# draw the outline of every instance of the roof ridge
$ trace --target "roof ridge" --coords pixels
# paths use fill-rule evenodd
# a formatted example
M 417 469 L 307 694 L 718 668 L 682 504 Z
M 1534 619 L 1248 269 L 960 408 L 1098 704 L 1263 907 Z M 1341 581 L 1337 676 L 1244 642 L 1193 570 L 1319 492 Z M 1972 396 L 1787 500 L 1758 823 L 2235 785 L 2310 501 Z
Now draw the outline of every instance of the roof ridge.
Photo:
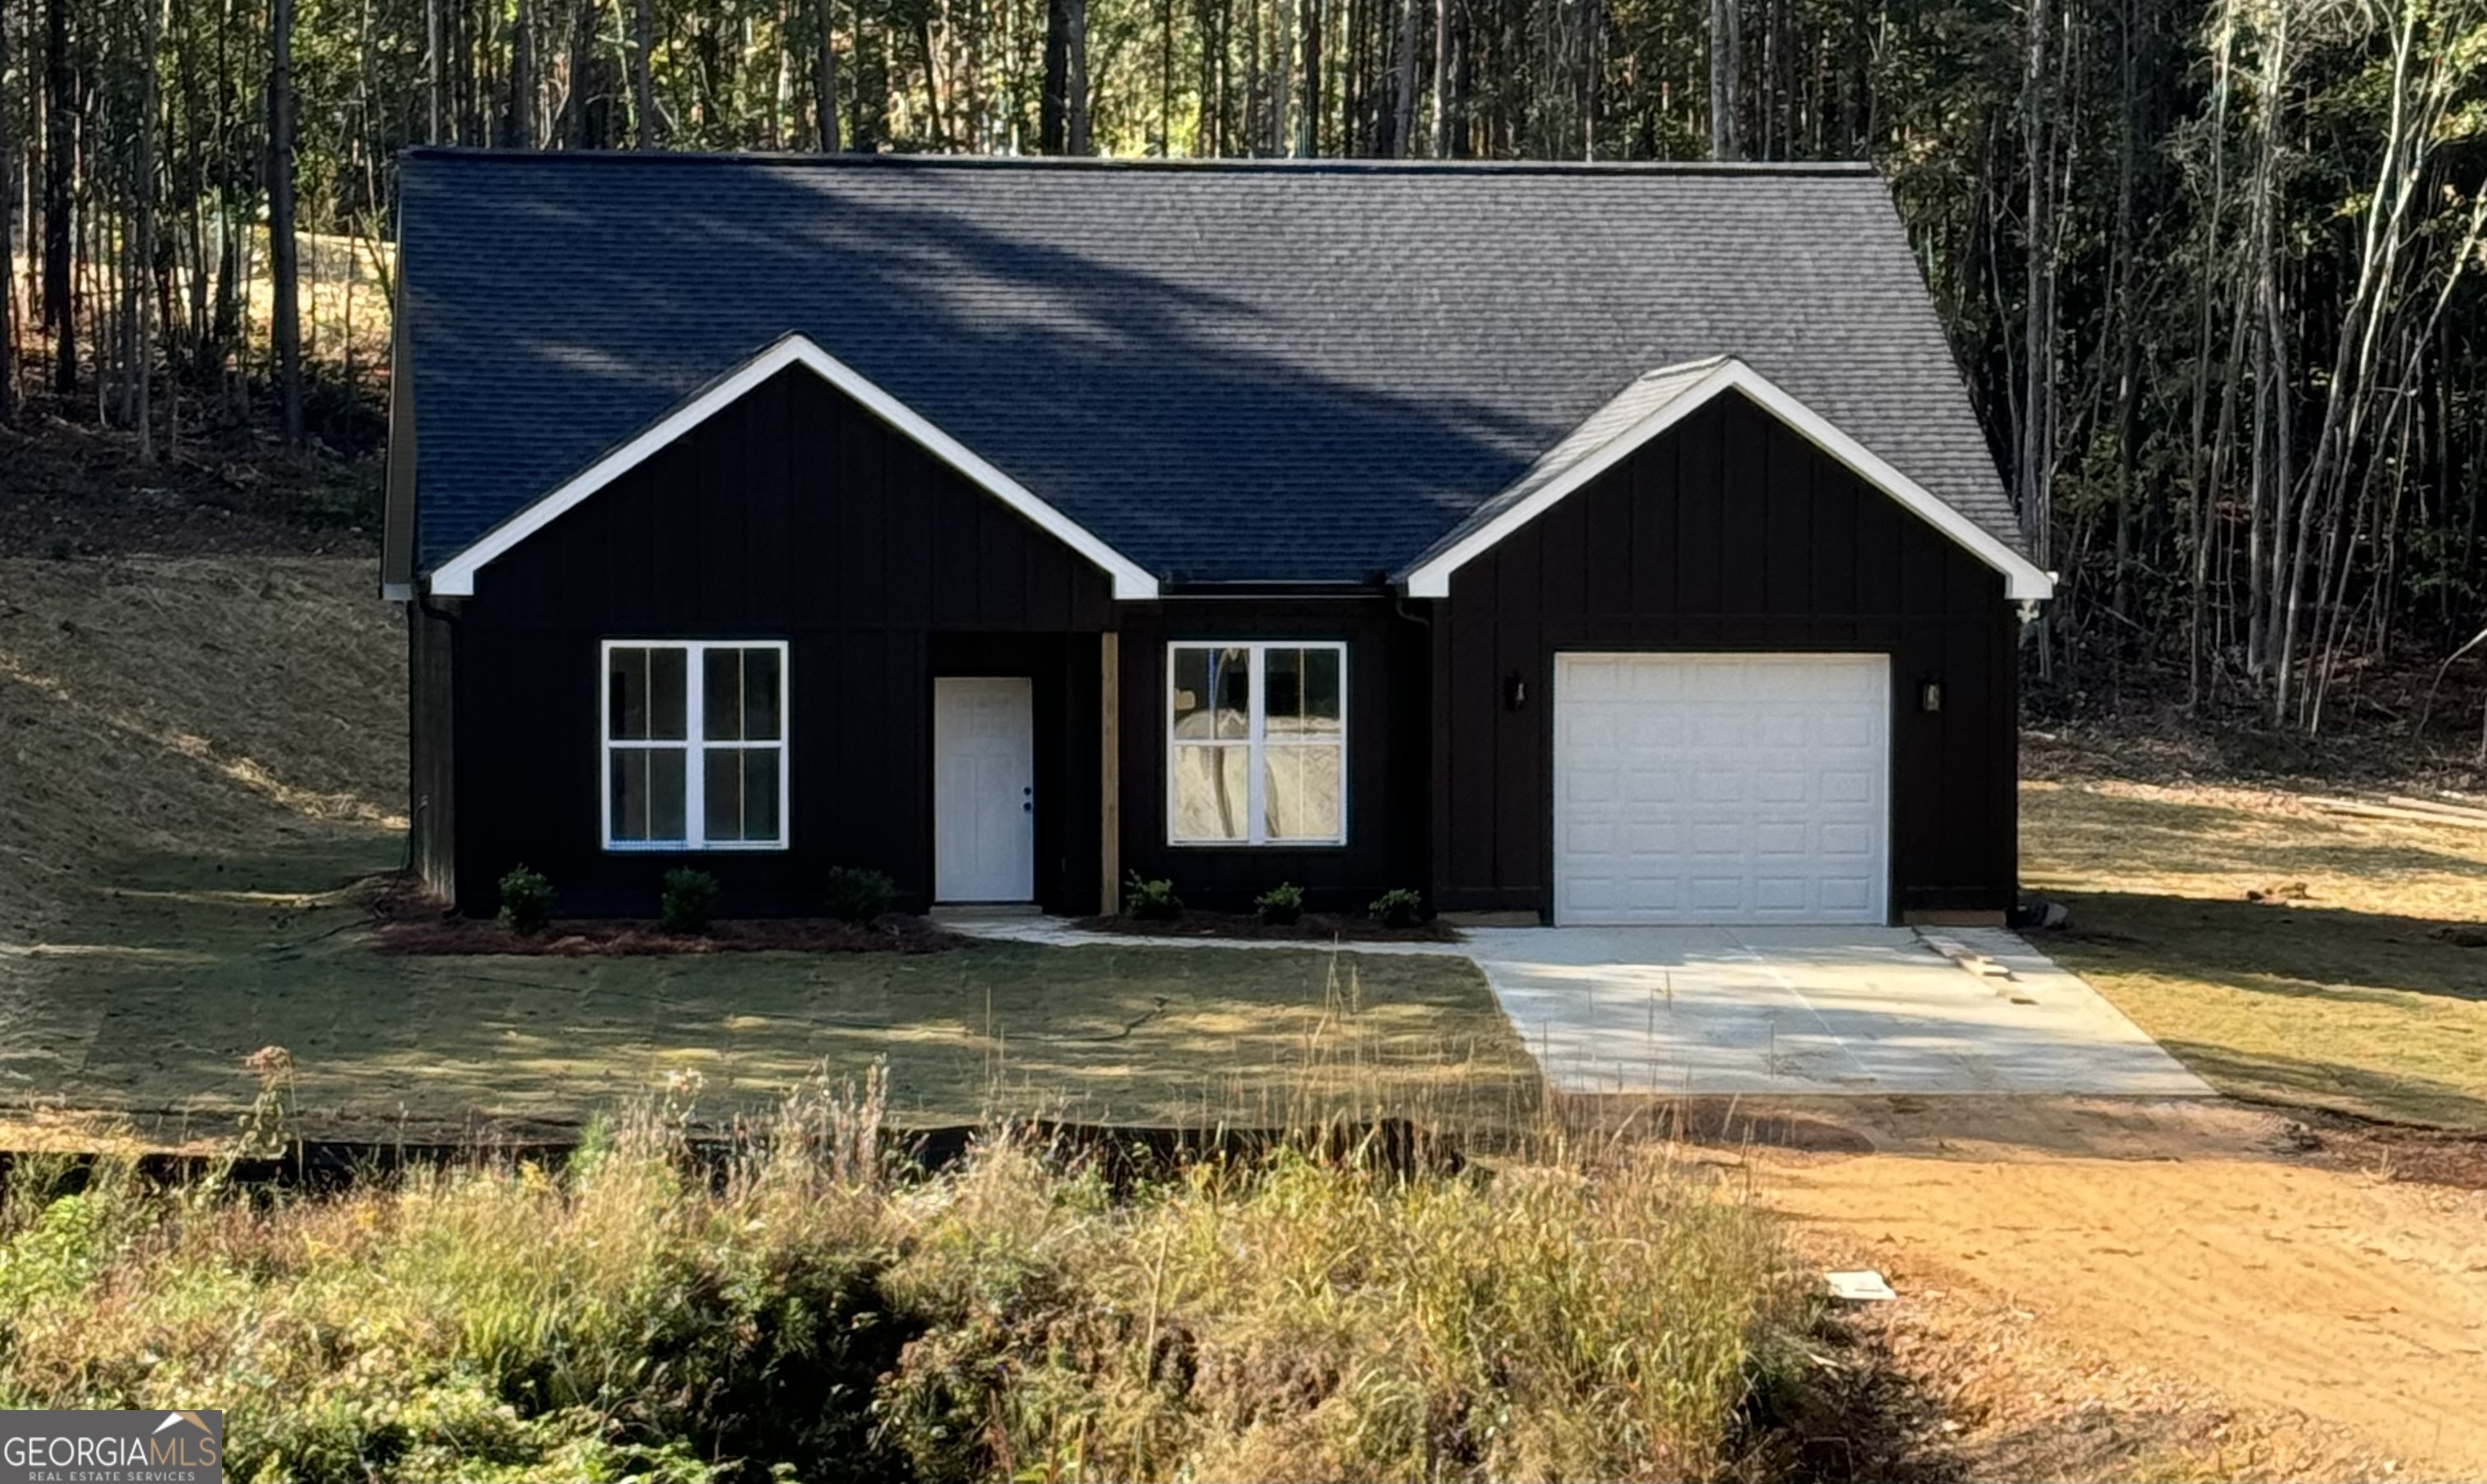
M 1711 355 L 1675 363 L 1648 370 L 1640 373 L 1635 384 L 1643 384 L 1657 380 L 1677 378 L 1699 372 L 1706 372 L 1738 358 L 1730 353 L 1716 353 Z
M 1468 175 L 1707 176 L 1854 179 L 1880 175 L 1871 161 L 1557 160 L 1401 159 L 1238 157 L 1191 158 L 969 154 L 592 150 L 523 151 L 429 145 L 405 148 L 402 158 L 542 165 L 743 166 L 814 169 L 964 170 L 1231 174 Z

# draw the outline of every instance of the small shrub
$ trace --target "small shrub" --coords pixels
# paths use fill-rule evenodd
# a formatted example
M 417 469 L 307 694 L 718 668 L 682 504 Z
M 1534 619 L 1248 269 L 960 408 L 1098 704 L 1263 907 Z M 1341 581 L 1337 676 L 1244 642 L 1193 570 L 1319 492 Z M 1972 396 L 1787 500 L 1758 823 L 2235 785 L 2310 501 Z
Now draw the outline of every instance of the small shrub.
M 708 872 L 687 868 L 675 868 L 664 876 L 658 923 L 667 932 L 685 934 L 704 934 L 710 927 L 719 891 L 717 880 Z
M 1300 920 L 1303 910 L 1303 893 L 1301 888 L 1292 883 L 1282 882 L 1255 898 L 1253 906 L 1261 923 L 1275 926 L 1292 925 Z
M 496 920 L 503 928 L 519 935 L 531 935 L 543 929 L 549 918 L 554 896 L 553 889 L 546 877 L 520 863 L 504 874 L 498 883 L 499 907 Z
M 1385 927 L 1396 929 L 1411 928 L 1419 923 L 1422 904 L 1421 894 L 1413 889 L 1399 888 L 1387 891 L 1370 904 L 1368 911 L 1373 918 Z
M 861 927 L 892 910 L 896 895 L 896 884 L 887 874 L 872 869 L 840 866 L 831 868 L 826 874 L 824 903 L 829 917 Z
M 1176 894 L 1170 878 L 1145 879 L 1133 871 L 1129 873 L 1125 886 L 1123 909 L 1125 916 L 1141 921 L 1172 921 L 1181 917 L 1185 906 Z

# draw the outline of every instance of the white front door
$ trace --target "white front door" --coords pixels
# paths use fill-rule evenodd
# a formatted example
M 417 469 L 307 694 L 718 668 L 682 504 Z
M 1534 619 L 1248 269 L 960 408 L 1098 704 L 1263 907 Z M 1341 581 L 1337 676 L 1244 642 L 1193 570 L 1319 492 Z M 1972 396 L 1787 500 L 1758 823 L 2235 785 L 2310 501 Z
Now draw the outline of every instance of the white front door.
M 1035 846 L 1031 681 L 1023 677 L 936 677 L 935 684 L 934 753 L 936 829 L 936 898 L 944 902 L 1022 902 L 1032 899 Z
M 1878 654 L 1750 654 L 1570 653 L 1558 655 L 1554 693 L 1554 917 L 1559 923 L 1883 922 L 1886 914 L 1890 683 L 1887 658 Z

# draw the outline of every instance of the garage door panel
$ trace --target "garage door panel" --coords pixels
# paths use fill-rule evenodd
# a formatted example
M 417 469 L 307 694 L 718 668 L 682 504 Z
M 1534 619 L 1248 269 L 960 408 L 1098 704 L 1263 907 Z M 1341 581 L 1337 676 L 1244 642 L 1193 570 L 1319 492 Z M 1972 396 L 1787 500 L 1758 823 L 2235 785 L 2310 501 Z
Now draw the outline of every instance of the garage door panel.
M 1812 776 L 1802 769 L 1773 767 L 1756 771 L 1753 782 L 1753 797 L 1758 804 L 1800 804 L 1807 802 L 1812 794 Z
M 1757 856 L 1766 860 L 1795 858 L 1799 860 L 1810 859 L 1814 853 L 1814 831 L 1805 823 L 1794 821 L 1764 821 L 1756 825 L 1754 831 L 1754 850 Z
M 1820 884 L 1820 906 L 1826 914 L 1861 913 L 1872 909 L 1878 893 L 1873 883 L 1864 878 L 1825 878 Z
M 1604 655 L 1558 656 L 1554 698 L 1556 741 L 1555 896 L 1558 921 L 1881 921 L 1887 891 L 1888 669 L 1883 655 Z

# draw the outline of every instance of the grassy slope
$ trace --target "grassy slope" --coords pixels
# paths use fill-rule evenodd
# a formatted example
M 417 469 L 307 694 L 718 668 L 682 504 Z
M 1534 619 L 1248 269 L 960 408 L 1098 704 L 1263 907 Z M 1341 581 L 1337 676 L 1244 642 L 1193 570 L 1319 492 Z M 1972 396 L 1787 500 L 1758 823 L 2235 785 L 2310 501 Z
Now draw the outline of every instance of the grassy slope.
M 2487 922 L 2487 830 L 2324 815 L 2287 792 L 2075 780 L 2032 783 L 2024 788 L 2024 881 L 2072 903 L 2072 926 L 2042 941 L 2215 1086 L 2239 1095 L 2391 1119 L 2487 1128 L 2487 949 L 2462 948 L 2435 934 L 2446 922 Z M 2304 900 L 2250 902 L 2246 893 L 2303 885 Z
M 1464 960 L 1346 957 L 1308 952 L 985 947 L 936 956 L 753 954 L 612 959 L 381 957 L 365 948 L 350 882 L 402 860 L 404 752 L 402 634 L 361 560 L 0 561 L 0 736 L 14 785 L 0 791 L 0 1097 L 24 1106 L 125 1110 L 165 1136 L 221 1135 L 251 1093 L 238 1061 L 262 1043 L 286 1044 L 302 1063 L 302 1098 L 316 1133 L 458 1133 L 479 1126 L 559 1130 L 684 1071 L 701 1074 L 713 1113 L 765 1102 L 822 1062 L 851 1073 L 886 1055 L 898 1113 L 915 1122 L 960 1122 L 999 1111 L 1128 1122 L 1273 1121 L 1295 1103 L 1498 1120 L 1534 1102 L 1535 1076 L 1480 977 Z

